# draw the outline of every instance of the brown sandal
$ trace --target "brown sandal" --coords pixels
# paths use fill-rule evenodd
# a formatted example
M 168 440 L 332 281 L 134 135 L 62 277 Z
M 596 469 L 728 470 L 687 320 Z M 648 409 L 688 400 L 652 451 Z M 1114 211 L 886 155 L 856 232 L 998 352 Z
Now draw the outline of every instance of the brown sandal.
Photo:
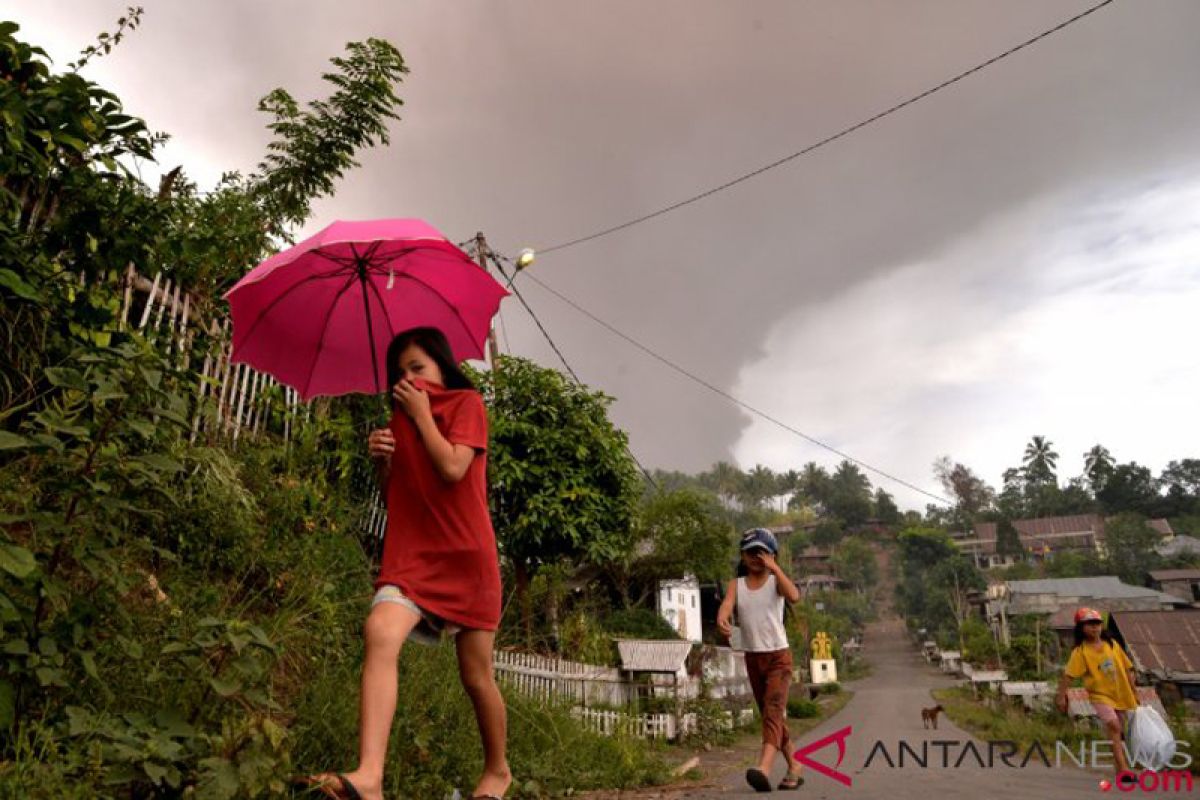
M 298 780 L 306 788 L 319 790 L 328 800 L 362 800 L 362 796 L 355 786 L 343 775 L 339 773 L 323 773 L 318 775 L 308 776 Z M 330 776 L 337 781 L 337 785 L 329 782 Z

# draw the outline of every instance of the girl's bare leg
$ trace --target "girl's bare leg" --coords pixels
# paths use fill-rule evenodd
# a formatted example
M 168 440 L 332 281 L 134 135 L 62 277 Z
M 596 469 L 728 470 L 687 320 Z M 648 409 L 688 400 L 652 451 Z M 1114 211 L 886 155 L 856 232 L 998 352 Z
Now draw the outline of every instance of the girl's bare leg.
M 458 634 L 456 641 L 461 681 L 473 704 L 484 750 L 484 769 L 472 795 L 492 795 L 502 798 L 513 780 L 506 757 L 506 710 L 503 698 L 495 681 L 492 660 L 495 631 L 466 630 Z
M 406 606 L 382 601 L 371 610 L 365 624 L 365 651 L 360 708 L 360 753 L 358 769 L 344 775 L 358 790 L 365 800 L 382 800 L 382 780 L 389 736 L 397 701 L 398 683 L 398 658 L 405 640 L 420 620 L 420 616 Z M 331 777 L 327 782 L 336 787 L 337 781 Z
M 1111 741 L 1114 755 L 1115 765 L 1115 772 L 1118 779 L 1122 772 L 1128 771 L 1129 767 L 1125 755 L 1122 737 L 1122 727 L 1120 721 L 1106 724 L 1107 732 Z

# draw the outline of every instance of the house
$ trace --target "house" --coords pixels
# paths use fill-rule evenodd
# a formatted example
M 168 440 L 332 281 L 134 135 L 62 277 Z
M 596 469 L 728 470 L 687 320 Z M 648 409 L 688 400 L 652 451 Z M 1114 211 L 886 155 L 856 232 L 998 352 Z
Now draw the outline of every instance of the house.
M 977 567 L 986 568 L 1006 566 L 1030 558 L 1043 559 L 1064 551 L 1087 552 L 1103 555 L 1105 518 L 1098 514 L 1075 515 L 1017 520 L 1012 521 L 1024 553 L 1020 556 L 999 554 L 997 544 L 999 523 L 993 522 L 980 522 L 974 526 L 974 536 L 954 540 L 963 552 L 974 559 Z M 1149 525 L 1166 539 L 1174 538 L 1174 532 L 1166 519 L 1148 520 Z
M 669 623 L 678 633 L 681 639 L 697 643 L 702 642 L 701 601 L 701 588 L 695 576 L 689 575 L 681 579 L 660 581 L 658 585 L 657 608 L 659 615 Z
M 1175 535 L 1157 545 L 1155 549 L 1157 553 L 1165 558 L 1186 557 L 1200 558 L 1200 539 L 1185 535 Z
M 1172 570 L 1156 570 L 1149 573 L 1152 588 L 1178 597 L 1190 603 L 1200 602 L 1200 569 L 1176 569 Z
M 837 577 L 825 574 L 806 575 L 796 580 L 796 584 L 802 598 L 807 597 L 814 593 L 839 590 L 848 586 L 847 582 Z
M 810 574 L 828 572 L 832 555 L 832 549 L 815 545 L 809 545 L 802 550 L 793 554 L 793 563 L 797 570 L 798 574 Z
M 1188 606 L 1187 602 L 1177 597 L 1153 589 L 1125 584 L 1116 576 L 1096 576 L 1092 577 L 1012 581 L 1005 582 L 991 592 L 992 599 L 986 603 L 988 620 L 999 632 L 1002 640 L 1007 644 L 1010 640 L 1008 621 L 1012 616 L 1022 614 L 1050 614 L 1048 626 L 1058 635 L 1061 652 L 1066 652 L 1072 644 L 1073 614 L 1080 605 L 1092 606 L 1104 611 L 1129 610 L 1159 611 Z
M 1118 611 L 1111 614 L 1111 625 L 1117 637 L 1123 641 L 1138 671 L 1150 677 L 1158 686 L 1159 694 L 1165 698 L 1171 695 L 1193 701 L 1200 701 L 1200 609 L 1188 608 L 1174 611 Z
M 1050 552 L 1065 550 L 1096 550 L 1103 533 L 1103 518 L 1096 514 L 1077 515 L 1021 520 L 1015 520 L 1013 524 L 1024 551 L 1042 557 Z M 973 537 L 956 541 L 963 553 L 973 557 L 978 567 L 983 568 L 1006 566 L 1024 558 L 1011 555 L 1000 555 L 997 551 L 998 522 L 980 522 L 975 525 Z
M 617 639 L 621 673 L 632 683 L 639 683 L 639 693 L 646 697 L 659 696 L 666 693 L 680 699 L 679 687 L 687 678 L 686 662 L 693 646 L 692 641 L 668 640 L 647 640 Z
M 940 667 L 941 671 L 950 674 L 958 674 L 961 670 L 962 664 L 960 651 L 948 650 L 939 652 Z

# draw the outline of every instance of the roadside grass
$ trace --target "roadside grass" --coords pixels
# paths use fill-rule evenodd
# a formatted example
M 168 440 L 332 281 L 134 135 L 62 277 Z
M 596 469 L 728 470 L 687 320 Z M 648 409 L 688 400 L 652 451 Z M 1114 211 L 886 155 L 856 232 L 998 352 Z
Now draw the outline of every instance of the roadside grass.
M 962 687 L 933 690 L 933 697 L 943 706 L 944 712 L 954 723 L 981 739 L 1014 741 L 1023 748 L 1037 742 L 1049 752 L 1058 740 L 1073 745 L 1095 736 L 1093 732 L 1085 728 L 1078 728 L 1065 716 L 1053 711 L 1026 712 L 1022 708 L 1000 701 L 1000 707 L 992 708 L 975 699 L 970 690 Z
M 1016 742 L 1022 750 L 1037 742 L 1051 758 L 1059 740 L 1077 753 L 1080 743 L 1103 737 L 1099 729 L 1085 723 L 1077 725 L 1055 710 L 1046 710 L 1029 713 L 1014 704 L 1001 703 L 999 708 L 992 708 L 975 699 L 970 690 L 962 687 L 933 690 L 933 697 L 943 706 L 945 714 L 958 726 L 983 740 L 1004 740 Z M 1174 715 L 1167 719 L 1178 742 L 1196 743 L 1200 731 Z M 1191 749 L 1184 751 L 1192 754 L 1192 763 L 1186 768 L 1193 774 L 1200 774 L 1200 760 Z

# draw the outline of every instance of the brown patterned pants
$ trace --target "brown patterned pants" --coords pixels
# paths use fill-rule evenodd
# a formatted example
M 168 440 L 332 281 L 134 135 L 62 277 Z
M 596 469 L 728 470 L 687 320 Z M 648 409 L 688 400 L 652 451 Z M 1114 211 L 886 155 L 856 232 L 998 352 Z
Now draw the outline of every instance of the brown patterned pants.
M 745 662 L 750 684 L 763 720 L 763 742 L 774 746 L 783 752 L 788 752 L 790 739 L 786 723 L 786 711 L 789 687 L 792 676 L 793 663 L 790 649 L 771 652 L 745 652 Z

